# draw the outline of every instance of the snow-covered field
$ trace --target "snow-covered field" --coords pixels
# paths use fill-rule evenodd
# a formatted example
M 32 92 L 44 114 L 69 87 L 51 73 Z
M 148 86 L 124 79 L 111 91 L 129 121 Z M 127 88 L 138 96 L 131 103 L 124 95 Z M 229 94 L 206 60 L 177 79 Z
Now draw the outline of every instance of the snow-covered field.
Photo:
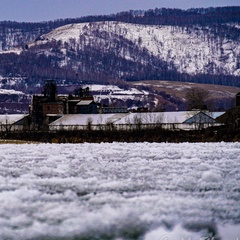
M 168 143 L 138 143 L 64 144 L 36 144 L 10 145 L 4 144 L 0 145 L 0 239 L 18 240 L 39 239 L 132 239 L 155 240 L 182 240 L 207 239 L 236 240 L 240 238 L 240 143 L 225 143 L 182 143 L 178 144 Z

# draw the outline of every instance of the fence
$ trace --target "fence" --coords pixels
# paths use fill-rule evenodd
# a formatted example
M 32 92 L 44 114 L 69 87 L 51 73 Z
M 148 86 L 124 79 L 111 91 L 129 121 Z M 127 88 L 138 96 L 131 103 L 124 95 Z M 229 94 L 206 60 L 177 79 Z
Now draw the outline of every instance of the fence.
M 168 130 L 199 130 L 213 126 L 220 126 L 223 124 L 217 123 L 194 123 L 190 124 L 176 123 L 166 123 L 146 124 L 118 124 L 106 123 L 108 124 L 103 125 L 105 124 L 91 125 L 92 124 L 84 125 L 49 125 L 49 130 L 52 131 L 66 130 L 64 131 L 82 130 L 128 130 L 149 129 L 160 128 Z

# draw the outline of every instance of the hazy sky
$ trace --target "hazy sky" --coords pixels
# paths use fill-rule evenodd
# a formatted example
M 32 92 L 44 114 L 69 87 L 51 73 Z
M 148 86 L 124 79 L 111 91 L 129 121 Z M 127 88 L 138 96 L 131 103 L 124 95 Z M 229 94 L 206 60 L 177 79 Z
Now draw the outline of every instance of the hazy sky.
M 194 7 L 238 6 L 240 6 L 240 0 L 0 0 L 0 21 L 5 20 L 18 21 L 35 22 L 53 20 L 63 18 L 72 18 L 90 15 L 110 14 L 130 10 L 144 10 L 164 7 L 171 8 L 177 8 L 186 9 Z

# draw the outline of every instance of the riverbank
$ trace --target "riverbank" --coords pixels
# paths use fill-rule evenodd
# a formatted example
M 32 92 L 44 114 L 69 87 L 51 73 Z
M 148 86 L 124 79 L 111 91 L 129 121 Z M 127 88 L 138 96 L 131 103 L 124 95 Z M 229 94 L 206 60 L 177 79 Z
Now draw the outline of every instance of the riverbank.
M 9 144 L 14 140 L 21 141 L 18 143 L 25 142 L 34 142 L 57 143 L 78 143 L 89 142 L 93 143 L 108 142 L 171 142 L 175 143 L 182 142 L 221 142 L 219 141 L 231 142 L 240 141 L 240 130 L 236 129 L 229 129 L 221 127 L 222 128 L 211 128 L 200 130 L 185 131 L 183 130 L 167 130 L 159 128 L 146 129 L 120 130 L 115 130 L 113 129 L 108 131 L 104 130 L 89 130 L 57 131 L 53 132 L 49 131 L 33 131 L 11 132 L 7 133 L 1 135 L 2 142 L 7 140 Z

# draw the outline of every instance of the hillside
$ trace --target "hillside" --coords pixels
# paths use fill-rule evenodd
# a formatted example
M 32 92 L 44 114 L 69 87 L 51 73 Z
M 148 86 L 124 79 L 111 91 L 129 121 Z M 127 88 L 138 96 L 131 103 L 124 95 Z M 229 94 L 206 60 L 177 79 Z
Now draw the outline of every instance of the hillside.
M 0 53 L 0 74 L 4 77 L 10 76 L 27 77 L 36 82 L 44 78 L 57 78 L 77 81 L 78 79 L 90 81 L 105 81 L 111 79 L 138 80 L 145 79 L 159 79 L 197 82 L 239 86 L 238 77 L 240 73 L 240 49 L 239 45 L 240 31 L 240 7 L 224 7 L 220 8 L 182 10 L 178 9 L 158 9 L 146 11 L 130 11 L 108 16 L 91 16 L 83 18 L 61 20 L 43 23 L 22 23 L 0 22 L 0 40 L 1 44 Z
M 128 91 L 130 85 L 142 80 L 160 80 L 175 81 L 168 86 L 173 86 L 177 80 L 182 85 L 188 82 L 239 87 L 240 65 L 240 7 L 224 7 L 222 8 L 196 9 L 183 10 L 177 9 L 159 9 L 144 11 L 131 11 L 105 16 L 91 16 L 82 18 L 57 20 L 52 22 L 32 23 L 0 22 L 0 84 L 2 89 L 18 91 L 26 94 L 25 98 L 9 99 L 3 102 L 23 102 L 27 104 L 31 94 L 40 92 L 45 79 L 53 79 L 67 91 L 68 87 L 83 84 L 90 84 L 117 85 Z M 165 90 L 160 90 L 156 99 L 154 82 L 151 90 L 148 86 L 148 97 L 144 96 L 133 100 L 140 101 L 137 105 L 144 106 L 148 103 L 151 108 L 156 109 L 158 103 L 163 101 L 169 110 L 184 108 L 184 99 L 171 92 L 169 87 Z M 230 101 L 238 90 L 234 94 L 222 93 L 220 100 L 227 99 L 225 104 L 221 104 L 220 108 L 228 108 Z M 184 95 L 186 89 L 184 88 L 182 95 Z M 129 101 L 126 106 L 131 107 Z M 131 105 L 136 106 L 135 101 Z M 216 92 L 212 95 L 216 96 Z
M 164 110 L 186 110 L 186 92 L 193 88 L 198 88 L 203 89 L 209 92 L 209 97 L 206 102 L 209 109 L 214 111 L 221 110 L 226 110 L 234 106 L 235 106 L 235 98 L 237 93 L 240 92 L 240 88 L 237 87 L 227 86 L 208 84 L 190 83 L 184 82 L 164 81 L 160 81 L 153 80 L 149 81 L 137 81 L 132 84 L 139 90 L 146 91 L 149 89 L 155 94 L 157 101 L 156 106 L 159 110 L 163 109 Z
M 163 62 L 168 68 L 179 72 L 193 75 L 200 74 L 212 74 L 221 75 L 219 74 L 238 76 L 240 75 L 239 60 L 240 48 L 238 39 L 235 40 L 226 38 L 222 38 L 214 36 L 212 27 L 203 28 L 195 27 L 194 31 L 192 29 L 168 26 L 154 26 L 116 22 L 97 22 L 95 23 L 87 23 L 66 25 L 56 29 L 47 34 L 43 35 L 38 42 L 38 46 L 52 41 L 61 42 L 60 49 L 62 53 L 70 49 L 74 51 L 84 51 L 86 47 L 92 48 L 93 50 L 97 50 L 102 54 L 106 54 L 110 51 L 111 53 L 128 61 L 139 62 L 146 66 L 149 62 L 144 62 L 144 55 L 137 55 L 136 53 L 147 51 L 146 56 L 158 59 L 158 63 Z M 66 66 L 70 62 L 65 59 L 61 62 L 62 66 Z M 155 64 L 155 68 L 162 68 L 151 60 L 150 64 Z M 119 72 L 117 77 L 120 77 L 127 73 Z M 28 46 L 34 48 L 35 43 Z M 240 28 L 240 24 L 235 26 Z

